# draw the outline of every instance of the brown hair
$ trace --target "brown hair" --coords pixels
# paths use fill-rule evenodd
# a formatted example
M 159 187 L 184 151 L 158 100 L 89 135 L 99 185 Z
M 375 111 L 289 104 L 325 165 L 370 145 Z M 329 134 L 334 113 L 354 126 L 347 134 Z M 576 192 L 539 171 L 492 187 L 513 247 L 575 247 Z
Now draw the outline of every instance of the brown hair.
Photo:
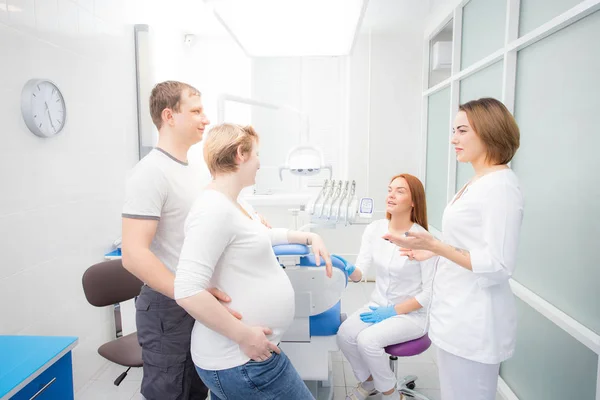
M 209 170 L 213 176 L 217 173 L 227 173 L 237 171 L 236 156 L 239 147 L 242 152 L 251 152 L 254 142 L 258 142 L 259 138 L 252 126 L 244 126 L 226 123 L 217 125 L 210 129 L 204 143 L 204 158 Z
M 460 105 L 459 110 L 465 112 L 470 123 L 475 133 L 479 136 L 487 150 L 486 160 L 498 165 L 506 164 L 511 161 L 520 145 L 520 133 L 519 128 L 513 116 L 508 110 L 503 103 L 493 98 L 483 98 Z
M 189 96 L 200 96 L 201 94 L 197 89 L 190 85 L 182 82 L 174 81 L 166 81 L 157 84 L 152 90 L 149 101 L 150 105 L 150 112 L 153 122 L 158 129 L 160 129 L 162 125 L 162 114 L 163 110 L 168 108 L 176 112 L 180 112 L 180 101 L 184 92 L 187 91 Z
M 393 177 L 390 181 L 390 183 L 399 178 L 405 179 L 410 190 L 411 195 L 411 199 L 414 205 L 411 211 L 410 217 L 411 221 L 418 224 L 428 231 L 427 211 L 425 190 L 421 181 L 415 176 L 408 174 L 400 174 Z M 391 214 L 386 212 L 386 218 L 391 221 Z

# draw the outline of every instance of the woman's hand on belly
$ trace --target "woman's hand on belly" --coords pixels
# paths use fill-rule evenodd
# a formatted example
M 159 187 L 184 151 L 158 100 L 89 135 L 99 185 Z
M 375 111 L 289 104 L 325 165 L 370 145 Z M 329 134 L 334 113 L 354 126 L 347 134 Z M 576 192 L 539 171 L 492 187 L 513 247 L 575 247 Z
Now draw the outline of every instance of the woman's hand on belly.
M 264 327 L 255 326 L 251 327 L 249 325 L 240 336 L 242 338 L 238 342 L 241 350 L 254 361 L 263 361 L 267 359 L 271 356 L 271 352 L 280 353 L 280 350 L 277 345 L 268 340 L 266 336 L 272 334 L 271 329 Z

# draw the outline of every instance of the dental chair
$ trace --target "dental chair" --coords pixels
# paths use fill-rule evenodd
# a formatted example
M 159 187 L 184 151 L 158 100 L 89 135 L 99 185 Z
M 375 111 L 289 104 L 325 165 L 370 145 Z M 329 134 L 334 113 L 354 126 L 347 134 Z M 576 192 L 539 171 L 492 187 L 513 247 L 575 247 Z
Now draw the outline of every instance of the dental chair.
M 326 277 L 325 264 L 321 259 L 321 266 L 316 266 L 315 259 L 308 246 L 295 244 L 273 246 L 274 253 L 290 279 L 295 291 L 295 319 L 282 338 L 280 346 L 290 360 L 317 400 L 331 400 L 333 396 L 333 381 L 331 352 L 339 350 L 336 340 L 336 335 L 339 327 L 346 317 L 341 311 L 341 296 L 347 285 L 348 279 L 345 269 L 347 262 L 341 257 L 332 255 L 332 278 Z

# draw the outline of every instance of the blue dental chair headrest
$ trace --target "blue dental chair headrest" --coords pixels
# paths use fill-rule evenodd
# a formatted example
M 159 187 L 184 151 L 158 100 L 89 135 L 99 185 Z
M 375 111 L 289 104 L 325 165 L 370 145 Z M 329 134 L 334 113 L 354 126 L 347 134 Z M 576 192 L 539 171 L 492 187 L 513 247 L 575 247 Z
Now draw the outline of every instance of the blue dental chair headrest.
M 308 246 L 303 244 L 285 244 L 281 245 L 276 245 L 272 247 L 276 257 L 285 256 L 300 256 L 300 264 L 297 266 L 312 267 L 317 267 L 314 254 L 312 254 Z M 346 271 L 347 261 L 342 257 L 335 255 L 331 255 L 332 266 L 341 270 L 347 276 Z M 320 266 L 324 266 L 323 260 L 321 260 Z

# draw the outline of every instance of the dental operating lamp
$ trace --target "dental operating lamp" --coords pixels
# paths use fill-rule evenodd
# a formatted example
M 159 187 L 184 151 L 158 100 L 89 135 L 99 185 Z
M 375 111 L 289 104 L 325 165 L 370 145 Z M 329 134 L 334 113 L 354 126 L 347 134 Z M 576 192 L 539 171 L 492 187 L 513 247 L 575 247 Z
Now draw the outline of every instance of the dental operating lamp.
M 329 170 L 329 179 L 332 179 L 332 168 L 331 164 L 325 164 L 322 151 L 317 147 L 308 144 L 308 136 L 309 128 L 308 115 L 288 106 L 268 103 L 248 98 L 226 94 L 221 94 L 218 99 L 218 111 L 217 115 L 218 123 L 223 123 L 225 118 L 225 102 L 229 101 L 276 110 L 289 111 L 298 114 L 301 122 L 301 129 L 300 144 L 290 150 L 287 156 L 285 164 L 279 167 L 279 174 L 280 180 L 283 180 L 283 170 L 289 170 L 293 175 L 302 176 L 311 176 L 319 174 L 324 169 Z

